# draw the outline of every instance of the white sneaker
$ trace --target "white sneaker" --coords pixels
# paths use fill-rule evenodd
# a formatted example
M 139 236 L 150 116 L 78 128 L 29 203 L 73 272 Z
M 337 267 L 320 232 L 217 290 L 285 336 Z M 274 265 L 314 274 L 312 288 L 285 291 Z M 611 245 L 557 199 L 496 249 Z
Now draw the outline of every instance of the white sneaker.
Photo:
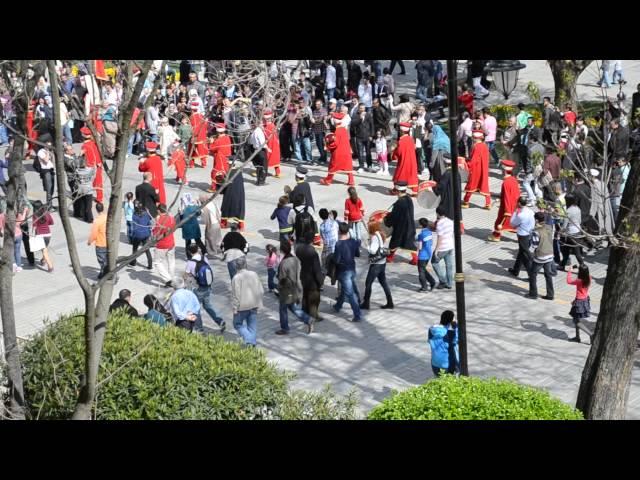
M 376 172 L 377 175 L 382 175 L 386 173 L 381 169 Z
M 16 266 L 15 270 L 14 268 L 14 273 L 22 272 L 23 271 L 22 267 L 18 267 Z
M 365 169 L 364 171 L 364 168 L 359 168 L 357 171 L 357 173 L 364 173 Z

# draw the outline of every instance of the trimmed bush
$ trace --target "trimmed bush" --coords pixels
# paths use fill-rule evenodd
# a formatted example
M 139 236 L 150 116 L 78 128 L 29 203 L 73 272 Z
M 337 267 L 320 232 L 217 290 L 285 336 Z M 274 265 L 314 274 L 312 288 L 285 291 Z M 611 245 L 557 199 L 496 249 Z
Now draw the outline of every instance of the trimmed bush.
M 444 375 L 425 384 L 399 393 L 395 392 L 369 413 L 368 419 L 375 420 L 576 420 L 583 419 L 581 412 L 551 396 L 545 391 L 506 380 L 486 379 L 448 375 Z
M 260 349 L 247 348 L 236 342 L 229 342 L 217 336 L 203 336 L 172 327 L 161 327 L 145 320 L 135 319 L 116 313 L 109 318 L 98 381 L 99 386 L 94 411 L 95 419 L 263 419 L 263 412 L 275 409 L 288 394 L 288 382 L 291 377 L 268 362 Z M 26 344 L 22 354 L 25 392 L 29 419 L 70 419 L 77 398 L 84 361 L 83 316 L 69 316 L 49 325 Z

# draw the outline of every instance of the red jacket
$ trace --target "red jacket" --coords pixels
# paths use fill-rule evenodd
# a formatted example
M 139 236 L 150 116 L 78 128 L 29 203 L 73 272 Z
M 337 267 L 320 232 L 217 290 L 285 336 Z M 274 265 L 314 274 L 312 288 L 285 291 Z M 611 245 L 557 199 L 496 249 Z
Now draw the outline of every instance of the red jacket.
M 167 213 L 158 215 L 156 220 L 156 224 L 151 234 L 155 237 L 160 237 L 175 227 L 176 223 L 175 218 Z M 161 249 L 170 249 L 175 247 L 174 233 L 173 232 L 169 235 L 156 243 L 156 248 Z

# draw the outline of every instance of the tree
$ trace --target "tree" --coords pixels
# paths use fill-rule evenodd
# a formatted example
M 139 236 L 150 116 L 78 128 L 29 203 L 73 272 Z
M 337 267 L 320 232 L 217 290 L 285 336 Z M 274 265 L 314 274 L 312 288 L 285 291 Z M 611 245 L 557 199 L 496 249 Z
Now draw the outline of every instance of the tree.
M 592 60 L 547 60 L 553 76 L 555 87 L 554 102 L 557 106 L 568 102 L 574 105 L 577 99 L 576 88 L 577 81 L 581 73 L 588 67 Z
M 135 127 L 131 125 L 133 112 L 141 97 L 146 94 L 146 101 L 141 116 L 154 99 L 154 94 L 162 79 L 162 75 L 156 75 L 153 89 L 143 89 L 153 61 L 144 61 L 141 67 L 135 65 L 140 71 L 139 79 L 134 83 L 132 72 L 135 62 L 124 62 L 121 77 L 123 81 L 123 99 L 120 106 L 116 139 L 116 150 L 111 169 L 105 168 L 111 187 L 107 217 L 107 255 L 108 263 L 106 275 L 95 284 L 91 284 L 83 274 L 77 250 L 75 237 L 67 208 L 66 194 L 59 194 L 59 209 L 74 273 L 83 292 L 85 307 L 85 371 L 73 419 L 90 419 L 96 392 L 96 383 L 107 323 L 109 305 L 113 290 L 115 274 L 130 262 L 149 250 L 162 238 L 170 234 L 193 217 L 199 215 L 200 210 L 217 196 L 217 191 L 191 215 L 181 220 L 175 228 L 161 237 L 154 237 L 134 254 L 124 258 L 118 258 L 119 234 L 121 219 L 122 181 L 128 141 Z M 254 86 L 253 93 L 264 99 L 264 106 L 273 106 L 276 99 L 284 104 L 284 111 L 289 102 L 288 91 L 282 88 L 283 82 L 278 79 L 271 81 L 268 76 L 265 62 L 257 61 L 237 62 L 233 75 L 235 79 Z M 62 132 L 59 109 L 55 109 L 56 141 L 56 173 L 59 192 L 65 192 Z M 54 61 L 47 61 L 51 81 L 53 104 L 60 105 L 59 83 Z M 238 131 L 229 130 L 236 140 L 235 147 L 243 148 L 248 139 Z M 81 115 L 96 138 L 95 118 Z M 236 170 L 233 175 L 227 175 L 225 185 L 229 184 L 241 170 Z M 251 112 L 254 122 L 259 120 L 260 110 Z M 246 110 L 240 103 L 251 103 L 251 97 L 237 104 L 239 109 Z M 82 111 L 81 104 L 75 99 L 76 109 Z M 256 155 L 257 150 L 243 162 L 248 162 Z M 175 203 L 181 191 L 181 187 L 171 205 Z

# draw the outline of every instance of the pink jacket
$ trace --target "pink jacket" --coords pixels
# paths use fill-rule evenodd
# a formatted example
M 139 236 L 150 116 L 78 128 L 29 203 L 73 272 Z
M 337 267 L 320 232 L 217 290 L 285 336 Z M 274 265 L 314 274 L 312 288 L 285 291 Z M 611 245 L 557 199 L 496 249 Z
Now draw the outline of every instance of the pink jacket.
M 484 128 L 486 129 L 487 133 L 485 140 L 487 142 L 494 142 L 496 139 L 497 125 L 497 121 L 495 117 L 491 116 L 484 119 Z

